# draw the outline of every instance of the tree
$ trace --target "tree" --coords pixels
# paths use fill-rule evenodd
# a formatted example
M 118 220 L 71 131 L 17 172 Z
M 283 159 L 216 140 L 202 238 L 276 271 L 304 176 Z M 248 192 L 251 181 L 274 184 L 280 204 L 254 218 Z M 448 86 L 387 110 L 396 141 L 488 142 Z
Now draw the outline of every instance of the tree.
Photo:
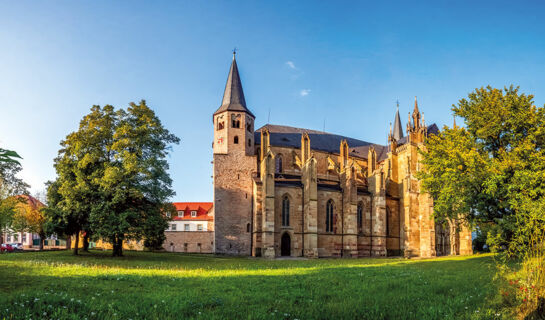
M 77 242 L 80 231 L 101 238 L 113 244 L 113 256 L 122 256 L 122 242 L 127 239 L 155 239 L 149 243 L 163 242 L 158 234 L 166 229 L 167 224 L 163 213 L 168 199 L 174 195 L 171 185 L 166 158 L 170 145 L 180 140 L 165 129 L 153 111 L 143 101 L 138 104 L 131 103 L 127 110 L 116 110 L 111 106 L 93 106 L 90 113 L 83 118 L 77 131 L 68 135 L 64 141 L 55 165 L 58 177 L 56 182 L 58 197 L 55 213 L 51 213 L 51 220 L 65 222 L 66 231 L 75 232 Z M 68 228 L 68 220 L 72 227 Z M 77 255 L 78 242 L 75 251 Z
M 118 120 L 112 143 L 108 148 L 112 153 L 112 157 L 105 164 L 104 175 L 100 181 L 100 189 L 104 197 L 102 203 L 93 209 L 90 218 L 93 231 L 99 236 L 108 240 L 113 246 L 113 256 L 122 256 L 122 244 L 125 239 L 147 239 L 156 246 L 158 241 L 164 242 L 164 238 L 157 238 L 158 233 L 163 233 L 167 226 L 167 221 L 163 212 L 169 198 L 175 194 L 171 187 L 172 181 L 168 173 L 168 164 L 166 160 L 169 144 L 179 143 L 179 139 L 164 128 L 155 113 L 146 104 L 143 100 L 139 104 L 131 103 L 127 111 L 122 110 L 118 111 Z
M 38 234 L 40 238 L 40 250 L 43 250 L 44 242 L 46 236 L 46 232 L 44 228 L 45 218 L 42 210 L 46 207 L 44 204 L 34 197 L 27 195 L 23 195 L 14 197 L 18 200 L 15 206 L 15 213 L 12 224 L 12 228 L 17 231 L 33 233 Z
M 528 221 L 523 218 L 545 194 L 545 108 L 536 108 L 533 104 L 533 96 L 519 93 L 519 89 L 512 86 L 501 90 L 489 87 L 477 89 L 452 107 L 454 114 L 463 118 L 466 128 L 445 128 L 436 136 L 430 136 L 427 140 L 423 163 L 426 169 L 419 173 L 424 190 L 430 192 L 434 198 L 435 214 L 439 217 L 463 217 L 469 221 L 486 223 L 493 222 L 500 228 L 489 228 L 496 231 L 488 237 L 496 247 L 509 246 L 513 253 L 521 248 L 520 244 L 529 242 L 521 232 Z
M 5 157 L 14 157 L 9 153 L 4 153 L 4 157 L 0 157 L 0 232 L 0 244 L 3 238 L 1 236 L 12 224 L 16 211 L 16 205 L 19 201 L 13 196 L 24 194 L 28 194 L 28 189 L 30 186 L 17 176 L 22 169 L 20 163 L 14 160 L 12 161 L 6 161 Z M 0 154 L 2 151 L 4 149 L 0 149 Z
M 81 120 L 78 131 L 71 133 L 61 143 L 62 147 L 55 161 L 55 166 L 58 176 L 50 195 L 54 198 L 58 197 L 59 201 L 50 199 L 56 202 L 54 209 L 51 213 L 50 226 L 52 221 L 60 222 L 57 227 L 64 226 L 65 230 L 58 230 L 62 233 L 75 237 L 74 254 L 78 254 L 80 234 L 84 233 L 87 240 L 92 232 L 90 225 L 89 218 L 92 211 L 103 203 L 104 195 L 100 188 L 99 180 L 103 178 L 105 165 L 112 159 L 113 153 L 110 149 L 117 120 L 117 114 L 112 106 L 108 105 L 103 108 L 99 106 L 93 106 L 90 113 Z
M 15 151 L 8 150 L 0 148 L 0 163 L 4 162 L 5 163 L 15 163 L 19 164 L 19 162 L 15 158 L 22 159 Z
M 60 185 L 58 181 L 48 181 L 46 184 L 46 197 L 48 206 L 42 209 L 45 219 L 44 228 L 47 235 L 55 234 L 58 236 L 65 237 L 67 241 L 67 249 L 70 249 L 70 238 L 81 228 L 74 219 L 76 216 L 63 212 L 59 204 L 62 199 L 58 191 Z M 77 255 L 77 246 L 74 251 Z

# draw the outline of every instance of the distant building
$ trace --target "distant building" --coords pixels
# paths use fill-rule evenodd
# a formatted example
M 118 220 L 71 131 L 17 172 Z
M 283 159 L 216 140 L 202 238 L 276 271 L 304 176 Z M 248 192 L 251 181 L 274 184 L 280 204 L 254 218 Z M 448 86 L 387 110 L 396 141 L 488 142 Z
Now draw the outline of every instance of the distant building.
M 213 203 L 209 202 L 175 202 L 176 214 L 170 217 L 169 225 L 165 232 L 166 239 L 163 245 L 166 251 L 175 252 L 202 253 L 214 253 L 214 220 Z
M 38 234 L 27 232 L 9 229 L 1 231 L 1 243 L 21 243 L 25 249 L 38 249 L 40 246 L 40 237 Z M 45 206 L 41 201 L 29 195 L 20 195 L 16 198 L 23 200 L 16 205 L 16 210 L 39 210 Z M 58 238 L 54 235 L 44 239 L 44 249 L 61 248 L 66 248 L 66 241 Z

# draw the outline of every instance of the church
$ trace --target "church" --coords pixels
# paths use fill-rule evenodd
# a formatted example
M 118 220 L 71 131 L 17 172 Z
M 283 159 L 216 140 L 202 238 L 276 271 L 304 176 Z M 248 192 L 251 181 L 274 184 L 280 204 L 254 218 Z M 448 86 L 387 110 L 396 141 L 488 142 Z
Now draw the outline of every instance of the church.
M 471 230 L 460 221 L 454 220 L 442 225 L 433 221 L 433 200 L 429 194 L 422 192 L 416 174 L 420 167 L 421 153 L 427 135 L 438 133 L 438 127 L 434 124 L 427 126 L 416 102 L 404 130 L 398 109 L 394 117 L 394 125 L 388 136 L 388 145 L 380 145 L 353 138 L 307 129 L 268 124 L 256 130 L 254 126 L 255 118 L 246 103 L 234 53 L 221 105 L 213 114 L 213 176 L 215 219 L 215 250 L 216 254 L 243 255 L 272 258 L 284 256 L 316 258 L 321 257 L 359 257 L 384 256 L 429 257 L 445 255 L 464 255 L 472 253 Z

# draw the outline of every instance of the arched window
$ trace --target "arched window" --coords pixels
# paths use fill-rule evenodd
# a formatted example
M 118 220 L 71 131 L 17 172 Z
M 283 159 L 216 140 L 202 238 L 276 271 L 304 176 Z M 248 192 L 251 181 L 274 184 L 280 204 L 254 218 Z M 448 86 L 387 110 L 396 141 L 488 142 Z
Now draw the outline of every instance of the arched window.
M 334 205 L 333 200 L 330 199 L 327 203 L 326 206 L 326 232 L 333 232 L 333 227 L 334 223 L 333 219 L 334 213 Z
M 251 139 L 248 139 L 248 146 L 251 147 L 252 145 Z
M 219 121 L 218 124 L 218 129 L 216 130 L 220 130 L 224 129 L 224 123 L 223 121 Z
M 232 114 L 231 117 L 232 123 L 232 127 L 235 128 L 240 128 L 240 113 L 239 115 L 235 114 Z
M 246 232 L 248 232 L 249 234 L 250 230 L 250 223 L 248 223 L 246 227 Z
M 357 224 L 358 232 L 360 233 L 362 232 L 363 222 L 363 204 L 361 203 L 359 203 L 357 207 Z
M 275 169 L 275 173 L 282 173 L 283 169 L 283 161 L 281 153 L 276 156 Z
M 289 223 L 290 215 L 290 202 L 288 196 L 284 196 L 282 202 L 282 226 L 289 226 L 290 222 Z
M 238 136 L 235 136 L 234 139 L 234 144 L 238 144 L 239 140 Z
M 252 127 L 251 123 L 248 123 L 246 127 L 247 127 L 247 131 L 250 132 L 252 132 Z

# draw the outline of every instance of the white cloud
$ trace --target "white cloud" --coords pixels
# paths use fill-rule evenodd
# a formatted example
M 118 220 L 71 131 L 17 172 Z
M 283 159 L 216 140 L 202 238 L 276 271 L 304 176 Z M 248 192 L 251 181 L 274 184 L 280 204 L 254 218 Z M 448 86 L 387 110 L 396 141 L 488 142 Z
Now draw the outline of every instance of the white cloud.
M 308 94 L 312 91 L 309 89 L 304 89 L 300 91 L 300 96 L 304 97 L 305 96 L 310 95 Z
M 285 64 L 291 69 L 295 70 L 296 68 L 294 62 L 290 61 L 287 61 Z

